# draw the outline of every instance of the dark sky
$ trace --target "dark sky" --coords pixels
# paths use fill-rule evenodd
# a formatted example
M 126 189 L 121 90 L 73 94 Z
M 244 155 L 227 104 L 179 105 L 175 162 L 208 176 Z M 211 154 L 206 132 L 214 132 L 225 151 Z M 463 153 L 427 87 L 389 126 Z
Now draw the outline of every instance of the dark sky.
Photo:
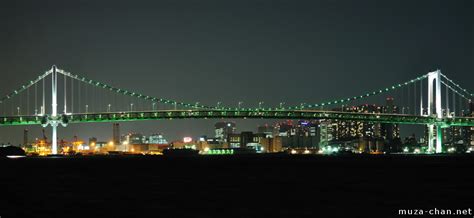
M 1 70 L 0 93 L 6 94 L 56 64 L 63 69 L 120 87 L 159 97 L 212 105 L 218 101 L 235 106 L 239 100 L 246 106 L 256 106 L 260 100 L 266 105 L 276 105 L 282 101 L 288 104 L 313 103 L 366 92 L 410 79 L 438 68 L 465 87 L 473 90 L 474 72 L 473 40 L 474 18 L 473 1 L 439 1 L 433 0 L 417 1 L 232 1 L 75 1 L 30 1 L 2 2 L 0 10 L 0 64 Z M 171 139 L 189 135 L 211 134 L 215 120 L 187 120 L 183 121 L 155 121 L 123 123 L 123 132 L 133 130 L 149 133 L 162 132 Z M 84 138 L 93 135 L 107 141 L 112 133 L 111 124 L 72 125 L 59 131 L 62 137 L 71 138 L 75 133 Z M 0 141 L 19 143 L 23 127 L 0 127 Z M 255 130 L 257 124 L 271 121 L 237 121 L 238 130 Z M 34 136 L 39 135 L 40 128 L 31 128 Z

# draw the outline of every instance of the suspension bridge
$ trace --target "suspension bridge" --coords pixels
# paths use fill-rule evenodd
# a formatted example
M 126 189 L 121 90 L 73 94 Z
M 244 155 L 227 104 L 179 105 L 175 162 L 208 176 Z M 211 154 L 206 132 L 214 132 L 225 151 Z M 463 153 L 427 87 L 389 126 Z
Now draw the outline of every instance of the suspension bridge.
M 357 121 L 375 123 L 408 124 L 424 125 L 428 127 L 428 151 L 435 153 L 442 152 L 442 128 L 454 126 L 474 126 L 474 117 L 468 111 L 468 106 L 474 94 L 463 88 L 438 70 L 425 74 L 413 79 L 384 88 L 358 95 L 325 102 L 310 104 L 304 103 L 292 106 L 286 106 L 282 103 L 277 107 L 262 107 L 261 101 L 258 107 L 242 108 L 240 102 L 238 107 L 232 107 L 222 106 L 220 102 L 215 106 L 204 105 L 197 103 L 190 103 L 154 97 L 119 88 L 83 77 L 53 66 L 51 69 L 0 99 L 0 126 L 29 125 L 39 125 L 52 127 L 52 154 L 58 154 L 57 127 L 77 123 L 114 122 L 171 119 L 198 119 L 225 118 L 248 119 L 316 119 Z M 345 110 L 349 105 L 366 104 L 372 98 L 388 96 L 399 96 L 400 105 L 383 112 L 377 111 L 357 111 Z M 58 104 L 59 97 L 63 99 L 62 105 Z M 50 110 L 46 109 L 48 104 L 51 104 Z M 57 112 L 61 105 L 62 112 Z

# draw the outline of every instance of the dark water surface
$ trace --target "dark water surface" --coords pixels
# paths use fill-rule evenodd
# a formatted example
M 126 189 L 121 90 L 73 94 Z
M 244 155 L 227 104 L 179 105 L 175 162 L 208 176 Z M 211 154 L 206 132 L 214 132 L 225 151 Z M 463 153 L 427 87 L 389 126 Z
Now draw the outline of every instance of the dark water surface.
M 0 218 L 15 217 L 398 217 L 398 209 L 463 208 L 474 208 L 474 156 L 266 156 L 235 156 L 217 157 L 202 156 L 189 158 L 141 157 L 100 157 L 0 159 Z

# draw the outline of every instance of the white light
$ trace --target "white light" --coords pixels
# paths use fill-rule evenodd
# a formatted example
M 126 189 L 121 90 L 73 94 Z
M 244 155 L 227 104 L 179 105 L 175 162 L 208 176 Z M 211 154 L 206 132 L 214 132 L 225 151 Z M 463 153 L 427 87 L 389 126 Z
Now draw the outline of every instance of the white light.
M 18 155 L 8 155 L 5 157 L 13 159 L 22 158 L 26 156 Z
M 204 152 L 209 152 L 210 149 L 207 147 L 205 147 L 204 150 Z
M 420 149 L 419 148 L 415 148 L 417 149 L 414 149 L 414 153 L 420 153 Z
M 184 137 L 183 140 L 184 143 L 188 143 L 192 141 L 192 138 L 190 137 Z
M 305 154 L 310 154 L 310 151 L 309 150 L 305 150 L 304 153 Z
M 293 149 L 291 150 L 291 154 L 297 154 L 297 151 Z

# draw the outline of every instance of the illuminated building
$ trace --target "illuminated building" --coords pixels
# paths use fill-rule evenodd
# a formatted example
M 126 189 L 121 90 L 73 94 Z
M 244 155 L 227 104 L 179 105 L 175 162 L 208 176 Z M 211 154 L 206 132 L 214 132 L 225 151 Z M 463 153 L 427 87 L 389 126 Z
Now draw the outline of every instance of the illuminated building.
M 215 138 L 218 138 L 221 142 L 225 142 L 227 138 L 227 135 L 235 133 L 236 129 L 236 124 L 233 122 L 217 122 L 215 125 Z
M 227 140 L 230 148 L 246 148 L 251 147 L 249 148 L 254 148 L 257 150 L 261 150 L 261 146 L 262 140 L 266 138 L 266 135 L 262 133 L 245 132 L 241 132 L 240 134 L 236 133 L 232 134 L 228 134 L 228 136 Z
M 85 148 L 89 148 L 85 146 L 88 146 L 86 145 L 85 145 L 84 141 L 80 140 L 79 140 L 77 136 L 74 136 L 74 138 L 72 142 L 72 149 L 77 152 L 78 152 L 85 149 Z
M 117 145 L 121 143 L 120 132 L 120 124 L 118 123 L 113 123 L 113 139 L 112 141 Z
M 381 135 L 384 139 L 388 140 L 392 140 L 396 138 L 400 138 L 400 132 L 399 125 L 397 124 L 378 124 L 381 125 Z M 393 97 L 387 97 L 386 100 L 386 106 L 382 108 L 382 113 L 398 114 L 400 112 L 398 107 L 394 105 L 394 101 Z
M 266 124 L 265 125 L 261 125 L 257 127 L 257 133 L 261 133 L 266 135 L 268 137 L 273 137 L 275 128 L 273 126 Z
M 146 140 L 146 137 L 139 133 L 130 133 L 123 136 L 122 137 L 122 142 L 126 142 L 128 144 L 144 144 Z
M 184 137 L 183 140 L 175 141 L 174 140 L 171 144 L 171 147 L 177 149 L 192 149 L 196 150 L 198 149 L 197 142 L 195 141 L 190 137 Z
M 140 133 L 128 133 L 130 134 L 123 135 L 121 141 L 123 142 L 119 144 L 114 144 L 116 152 L 117 151 L 135 153 L 161 154 L 164 149 L 169 147 L 170 145 L 167 141 L 162 134 L 153 134 L 148 137 Z
M 277 134 L 276 135 L 281 137 L 282 143 L 282 147 L 287 148 L 313 148 L 318 146 L 320 140 L 319 125 L 319 121 L 298 121 L 297 124 L 293 124 L 293 121 L 289 120 L 288 121 L 279 123 L 276 126 L 276 130 Z
M 282 137 L 280 136 L 276 136 L 272 138 L 270 138 L 268 137 L 260 139 L 260 143 L 263 148 L 262 150 L 267 153 L 271 153 L 280 152 L 283 150 Z
M 358 148 L 358 152 L 377 153 L 384 151 L 399 151 L 401 148 L 400 129 L 398 124 L 376 123 L 372 123 L 359 121 L 337 120 L 330 120 L 326 121 L 322 121 L 322 125 L 320 125 L 321 141 L 321 146 L 329 144 L 347 144 L 344 142 L 355 142 Z M 366 104 L 357 106 L 342 106 L 339 108 L 334 108 L 333 111 L 339 111 L 357 113 L 391 113 L 389 114 L 399 113 L 399 108 L 394 104 L 394 100 L 391 96 L 386 99 L 386 105 L 382 106 Z
M 390 145 L 398 144 L 396 143 L 391 143 L 395 141 L 400 141 L 400 129 L 398 124 L 377 123 L 373 123 L 357 121 L 336 120 L 328 122 L 334 125 L 326 124 L 326 126 L 331 127 L 329 135 L 331 135 L 332 140 L 341 142 L 359 140 L 363 151 L 368 152 L 379 151 L 382 147 L 381 138 Z M 367 104 L 356 106 L 343 106 L 340 108 L 333 109 L 333 111 L 340 111 L 358 113 L 399 113 L 399 108 L 394 105 L 394 99 L 391 97 L 387 97 L 385 106 L 380 106 Z M 383 149 L 394 150 L 399 150 L 400 148 L 393 146 L 389 146 Z
M 97 138 L 93 137 L 92 137 L 90 138 L 89 139 L 89 145 L 95 145 L 97 142 Z
M 164 138 L 162 134 L 153 134 L 149 136 L 147 143 L 150 144 L 168 144 L 168 141 Z
M 205 136 L 201 136 L 197 143 L 197 149 L 201 151 L 201 153 L 205 153 L 210 150 L 215 149 L 225 149 L 229 148 L 229 144 L 227 142 L 223 142 L 218 138 L 208 138 Z

